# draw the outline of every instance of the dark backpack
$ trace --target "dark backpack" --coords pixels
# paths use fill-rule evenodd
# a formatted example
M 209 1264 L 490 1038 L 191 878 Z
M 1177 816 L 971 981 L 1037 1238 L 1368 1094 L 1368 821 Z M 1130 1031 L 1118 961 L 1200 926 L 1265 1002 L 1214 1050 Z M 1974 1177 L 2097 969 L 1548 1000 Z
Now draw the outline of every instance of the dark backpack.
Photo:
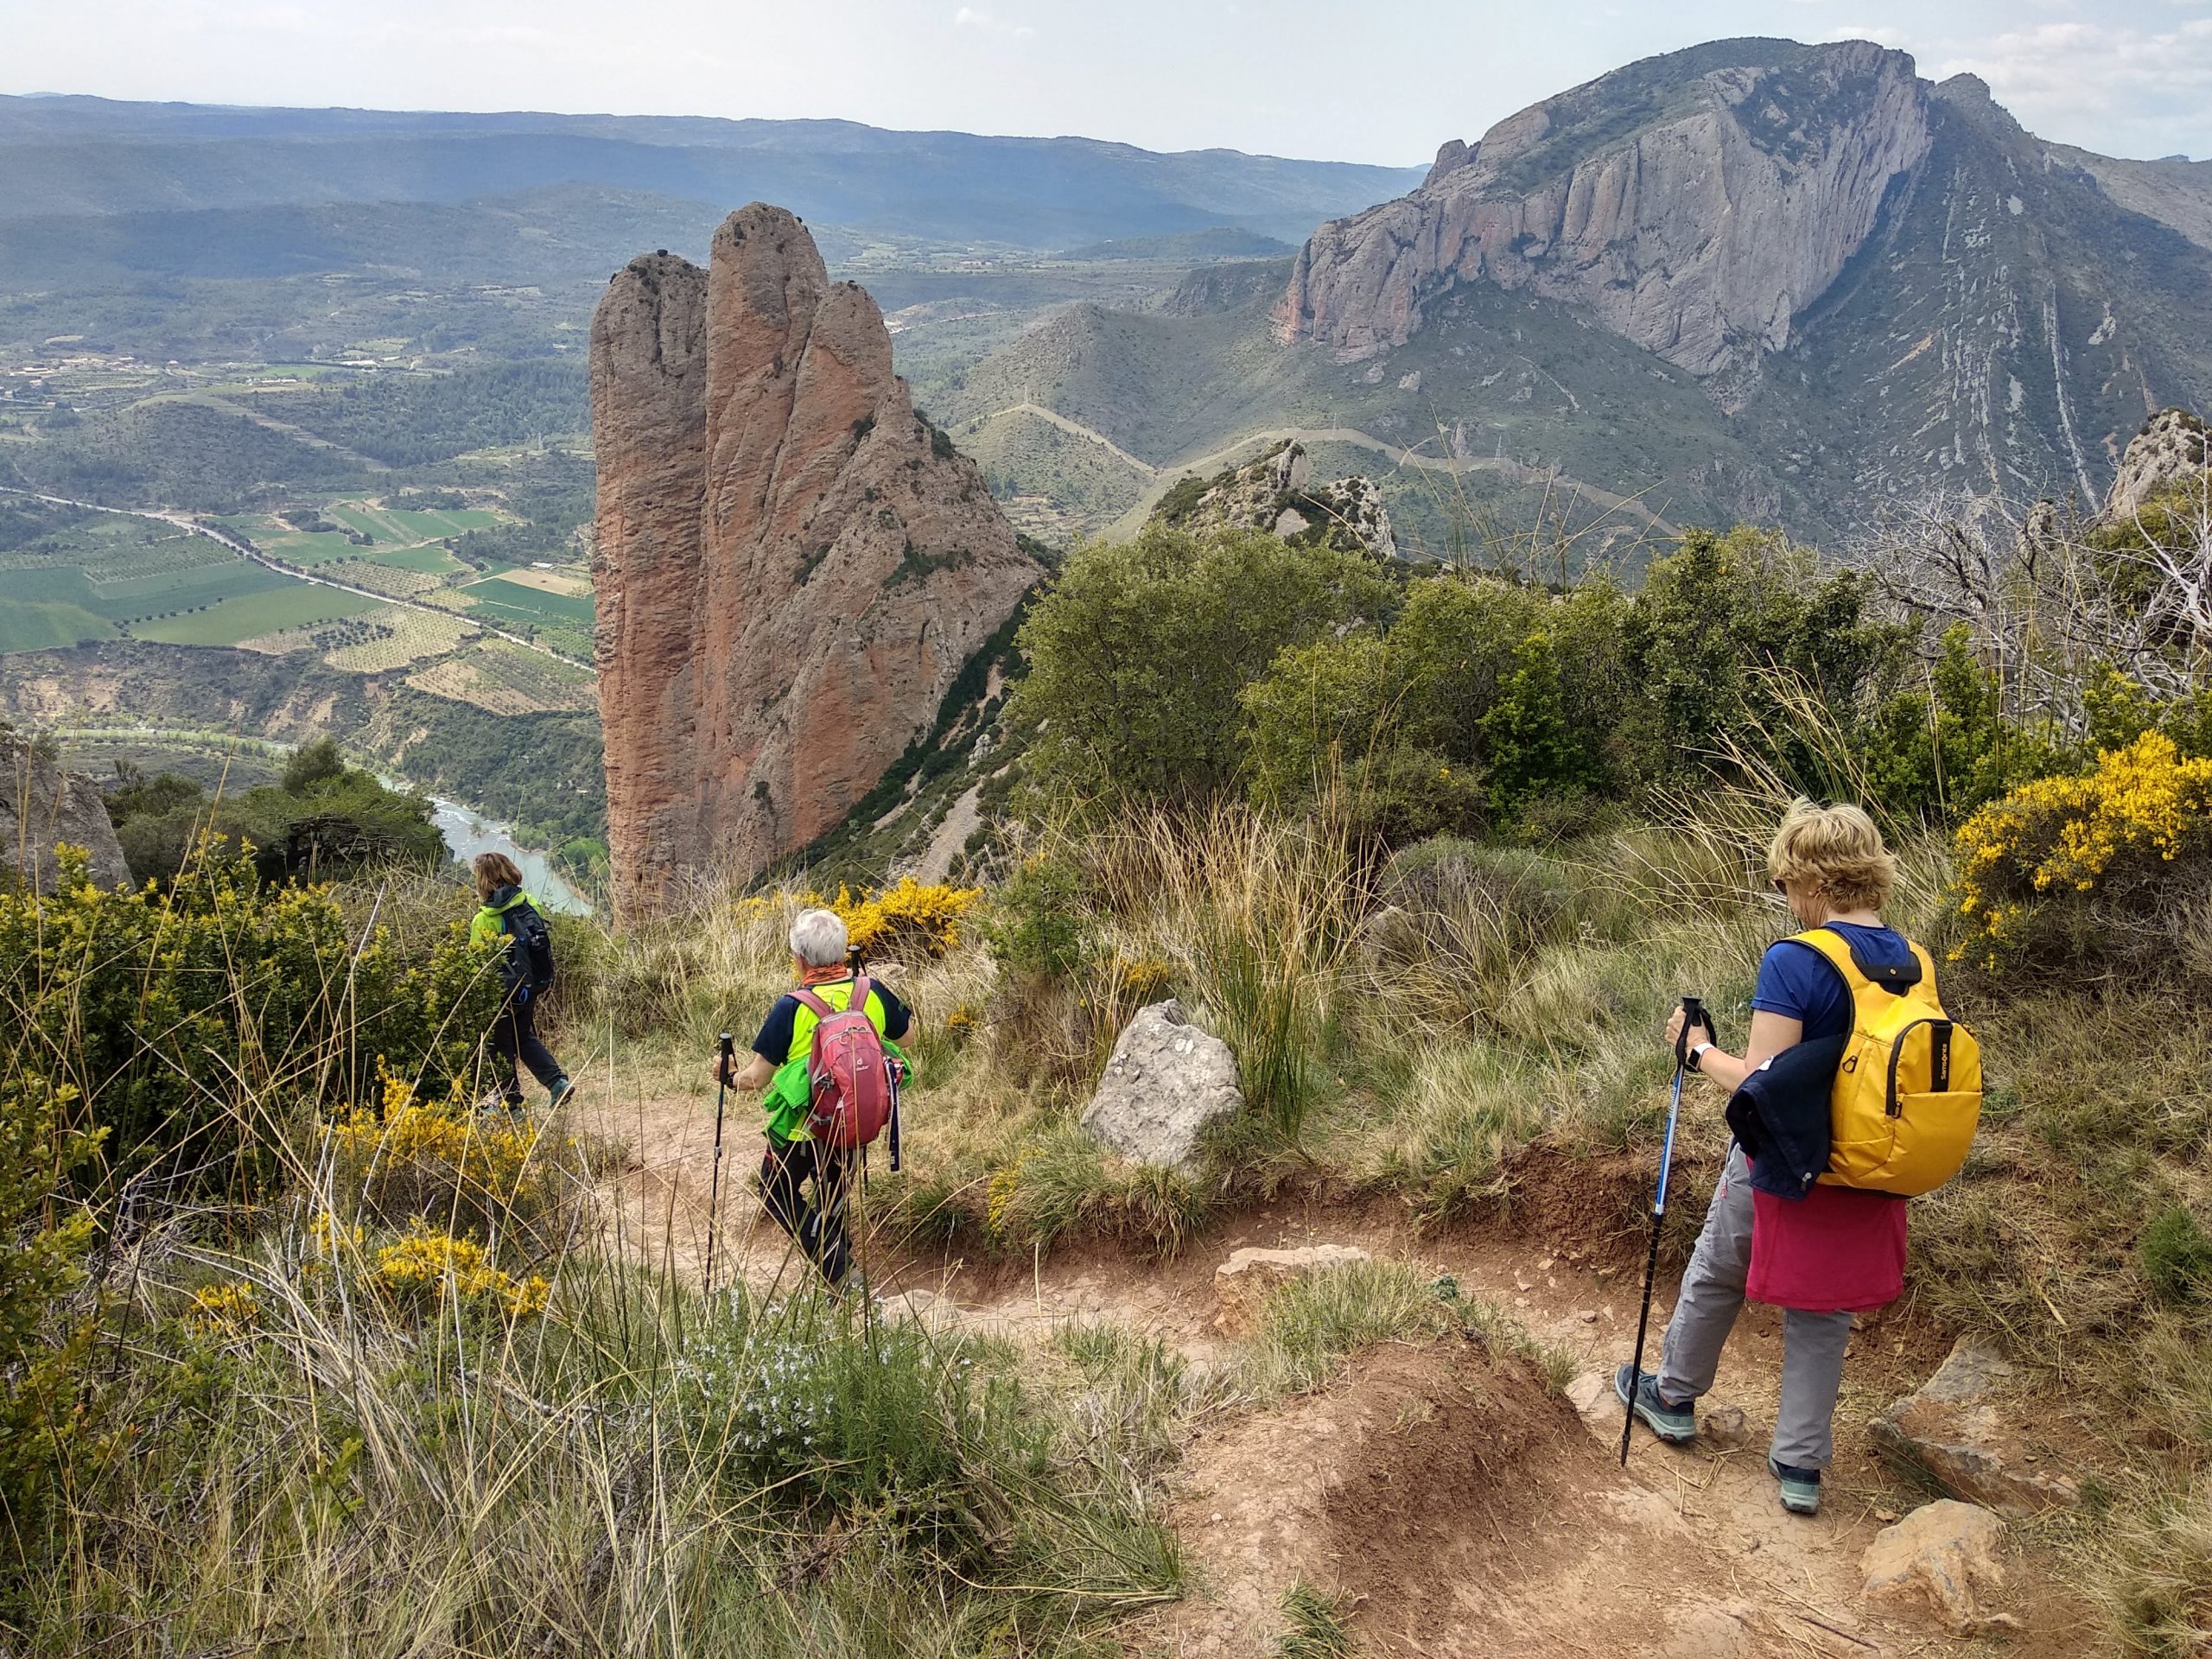
M 544 995 L 554 985 L 556 974 L 550 931 L 544 918 L 525 898 L 500 912 L 502 929 L 510 941 L 502 961 L 502 974 L 509 994 L 526 990 L 533 999 Z

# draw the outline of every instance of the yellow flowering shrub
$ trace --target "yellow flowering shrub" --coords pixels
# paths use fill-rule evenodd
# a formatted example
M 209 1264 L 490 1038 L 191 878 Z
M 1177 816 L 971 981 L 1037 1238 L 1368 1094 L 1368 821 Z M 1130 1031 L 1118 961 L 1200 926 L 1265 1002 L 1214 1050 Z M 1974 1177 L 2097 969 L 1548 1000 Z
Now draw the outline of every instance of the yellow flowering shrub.
M 456 1238 L 417 1221 L 398 1242 L 376 1250 L 372 1271 L 378 1284 L 401 1300 L 442 1302 L 450 1295 L 467 1302 L 492 1306 L 512 1318 L 532 1317 L 544 1311 L 550 1294 L 550 1282 L 537 1274 L 518 1280 L 497 1267 L 482 1246 L 465 1238 Z
M 187 1321 L 194 1329 L 209 1336 L 239 1337 L 259 1324 L 262 1308 L 251 1286 L 242 1281 L 200 1287 L 194 1293 L 186 1314 Z
M 921 884 L 908 875 L 890 889 L 879 892 L 866 890 L 857 896 L 842 884 L 835 898 L 822 901 L 846 922 L 851 944 L 867 955 L 909 959 L 918 955 L 939 959 L 960 944 L 962 926 L 982 899 L 981 888 L 957 888 L 946 884 Z
M 2203 881 L 2212 855 L 2212 759 L 2184 759 L 2170 736 L 2152 730 L 2124 747 L 2107 751 L 2086 774 L 2042 779 L 2021 786 L 1972 815 L 1956 835 L 1958 911 L 1973 931 L 1970 939 L 1950 952 L 1955 961 L 1972 956 L 1990 969 L 2031 950 L 2069 957 L 2130 954 L 2146 944 L 2159 949 L 2171 941 L 2143 923 L 2177 920 L 2174 900 L 2183 883 Z
M 918 956 L 938 959 L 960 944 L 963 926 L 983 899 L 981 888 L 958 888 L 947 884 L 923 884 L 908 875 L 887 890 L 855 889 L 842 882 L 833 895 L 812 889 L 750 896 L 735 906 L 735 919 L 741 926 L 772 915 L 785 920 L 798 909 L 828 908 L 847 924 L 849 943 L 868 956 L 910 959 Z
M 558 1213 L 565 1188 L 564 1147 L 548 1139 L 535 1122 L 499 1111 L 472 1110 L 457 1089 L 441 1097 L 422 1098 L 407 1079 L 384 1075 L 378 1103 L 360 1104 L 330 1128 L 340 1191 L 357 1193 L 369 1215 L 395 1224 L 422 1215 L 461 1218 L 470 1230 L 487 1230 L 495 1221 L 511 1229 L 528 1230 Z

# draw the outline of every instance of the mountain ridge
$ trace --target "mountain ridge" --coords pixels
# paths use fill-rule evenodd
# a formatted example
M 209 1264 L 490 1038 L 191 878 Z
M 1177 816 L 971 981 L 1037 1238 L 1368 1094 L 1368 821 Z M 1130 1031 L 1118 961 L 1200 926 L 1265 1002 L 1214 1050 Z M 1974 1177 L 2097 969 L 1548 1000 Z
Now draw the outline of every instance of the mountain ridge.
M 1413 193 L 1315 231 L 1267 308 L 1233 266 L 1206 274 L 1141 325 L 1087 312 L 1029 334 L 966 372 L 963 414 L 1010 385 L 1089 424 L 1154 464 L 1285 425 L 1350 427 L 1434 454 L 1491 454 L 1653 502 L 1670 521 L 1762 519 L 1838 544 L 1890 499 L 1959 486 L 2012 498 L 2103 494 L 2128 438 L 2155 408 L 2212 401 L 2212 167 L 2093 157 L 2030 134 L 1970 75 L 1930 84 L 1908 57 L 1866 42 L 1815 47 L 1757 40 L 1719 42 L 1629 66 L 1507 118 L 1475 145 L 1451 140 Z M 1386 478 L 1393 514 L 1417 544 L 1440 527 L 1407 503 L 1408 480 Z M 1800 263 L 1809 240 L 1784 232 L 1815 222 L 1827 239 Z
M 1111 140 L 899 131 L 845 120 L 776 120 L 687 117 L 297 110 L 0 96 L 0 220 L 193 207 L 236 209 L 290 204 L 413 200 L 452 203 L 552 185 L 591 184 L 701 201 L 785 200 L 803 218 L 1047 248 L 1112 237 L 1179 233 L 1224 225 L 1296 242 L 1319 218 L 1365 206 L 1408 188 L 1421 170 L 1248 154 L 1224 149 L 1160 153 Z M 916 175 L 938 187 L 917 199 Z

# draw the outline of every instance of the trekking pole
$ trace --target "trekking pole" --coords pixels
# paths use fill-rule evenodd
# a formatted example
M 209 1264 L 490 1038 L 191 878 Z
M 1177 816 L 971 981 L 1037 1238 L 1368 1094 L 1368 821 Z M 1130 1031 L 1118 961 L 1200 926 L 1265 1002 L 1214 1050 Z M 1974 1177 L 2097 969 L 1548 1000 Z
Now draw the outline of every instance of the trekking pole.
M 1642 1381 L 1641 1363 L 1646 1340 L 1672 1158 L 1692 1031 L 1705 1027 L 1706 1019 L 1699 996 L 1685 995 L 1680 1001 L 1685 1020 L 1675 1042 L 1675 1065 L 1662 1159 L 1651 1212 L 1652 1226 L 1620 1449 L 1621 1466 L 1627 1462 L 1635 1414 L 1635 1403 Z
M 734 1054 L 734 1036 L 725 1030 L 719 1036 L 718 1093 L 715 1125 L 707 1247 L 704 1269 L 705 1288 L 709 1298 L 712 1294 L 714 1263 L 719 1219 L 719 1177 L 721 1160 L 725 1104 Z

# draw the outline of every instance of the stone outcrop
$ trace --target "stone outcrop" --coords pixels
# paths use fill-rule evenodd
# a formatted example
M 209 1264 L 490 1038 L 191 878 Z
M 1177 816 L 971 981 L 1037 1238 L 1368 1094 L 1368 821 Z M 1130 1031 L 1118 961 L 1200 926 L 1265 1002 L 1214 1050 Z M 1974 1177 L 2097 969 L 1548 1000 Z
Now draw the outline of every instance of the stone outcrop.
M 2009 1617 L 1987 1611 L 1989 1601 L 2003 1590 L 2006 1578 L 2000 1554 L 2005 1524 L 1988 1510 L 1950 1499 L 1923 1505 L 1879 1533 L 1863 1554 L 1864 1594 L 1870 1606 L 1891 1614 L 1933 1620 L 1961 1637 L 2012 1624 Z
M 2133 515 L 2154 498 L 2190 480 L 2202 479 L 2212 464 L 2212 442 L 2204 423 L 2188 410 L 2172 406 L 2153 414 L 2127 447 L 2100 516 L 2106 523 Z
M 835 826 L 912 741 L 928 732 L 950 683 L 1041 573 L 996 510 L 976 468 L 914 412 L 878 307 L 857 284 L 831 282 L 810 236 L 790 213 L 755 202 L 716 231 L 707 270 L 664 252 L 639 257 L 615 276 L 594 315 L 589 357 L 599 488 L 594 573 L 616 914 L 629 920 L 669 906 L 690 882 L 710 876 L 745 878 Z
M 1390 517 L 1377 485 L 1358 474 L 1318 485 L 1312 480 L 1312 461 L 1301 442 L 1285 440 L 1249 462 L 1218 475 L 1195 499 L 1162 510 L 1161 516 L 1175 525 L 1198 532 L 1223 528 L 1265 531 L 1290 540 L 1325 541 L 1344 551 L 1363 550 L 1379 560 L 1395 557 L 1397 550 Z
M 1322 227 L 1302 249 L 1274 320 L 1280 338 L 1319 341 L 1353 359 L 1403 345 L 1422 325 L 1425 308 L 1455 284 L 1483 280 L 1585 307 L 1611 330 L 1701 378 L 1744 368 L 1790 342 L 1795 319 L 1827 289 L 1877 227 L 1893 183 L 1923 161 L 1932 143 L 1928 96 L 1908 55 L 1861 41 L 1811 48 L 1770 41 L 1724 41 L 1634 65 L 1506 118 L 1474 145 L 1445 144 L 1424 184 L 1408 196 Z
M 1172 999 L 1141 1009 L 1119 1034 L 1106 1070 L 1080 1120 L 1084 1130 L 1114 1153 L 1134 1161 L 1192 1172 L 1198 1167 L 1199 1135 L 1209 1124 L 1237 1112 L 1243 1103 L 1235 1055 L 1221 1039 L 1190 1024 L 1179 1002 Z
M 2014 1368 L 1985 1339 L 1972 1334 L 1960 1338 L 1942 1366 L 1916 1391 L 1894 1402 L 1871 1424 L 1872 1439 L 1885 1451 L 1927 1471 L 1950 1496 L 2016 1516 L 2026 1516 L 2080 1502 L 2079 1484 L 2062 1470 L 2043 1466 L 2007 1420 L 2027 1415 L 2030 1407 L 2012 1401 L 2018 1382 Z
M 67 770 L 21 735 L 0 728 L 0 879 L 28 878 L 37 893 L 54 893 L 60 873 L 55 848 L 60 843 L 86 849 L 90 855 L 90 876 L 103 888 L 132 886 L 131 875 L 99 788 L 90 778 Z
M 1361 1247 L 1325 1243 L 1287 1249 L 1239 1248 L 1216 1268 L 1214 1282 L 1218 1310 L 1214 1323 L 1217 1330 L 1247 1336 L 1258 1329 L 1262 1304 L 1275 1288 L 1318 1271 L 1368 1262 L 1371 1253 Z

